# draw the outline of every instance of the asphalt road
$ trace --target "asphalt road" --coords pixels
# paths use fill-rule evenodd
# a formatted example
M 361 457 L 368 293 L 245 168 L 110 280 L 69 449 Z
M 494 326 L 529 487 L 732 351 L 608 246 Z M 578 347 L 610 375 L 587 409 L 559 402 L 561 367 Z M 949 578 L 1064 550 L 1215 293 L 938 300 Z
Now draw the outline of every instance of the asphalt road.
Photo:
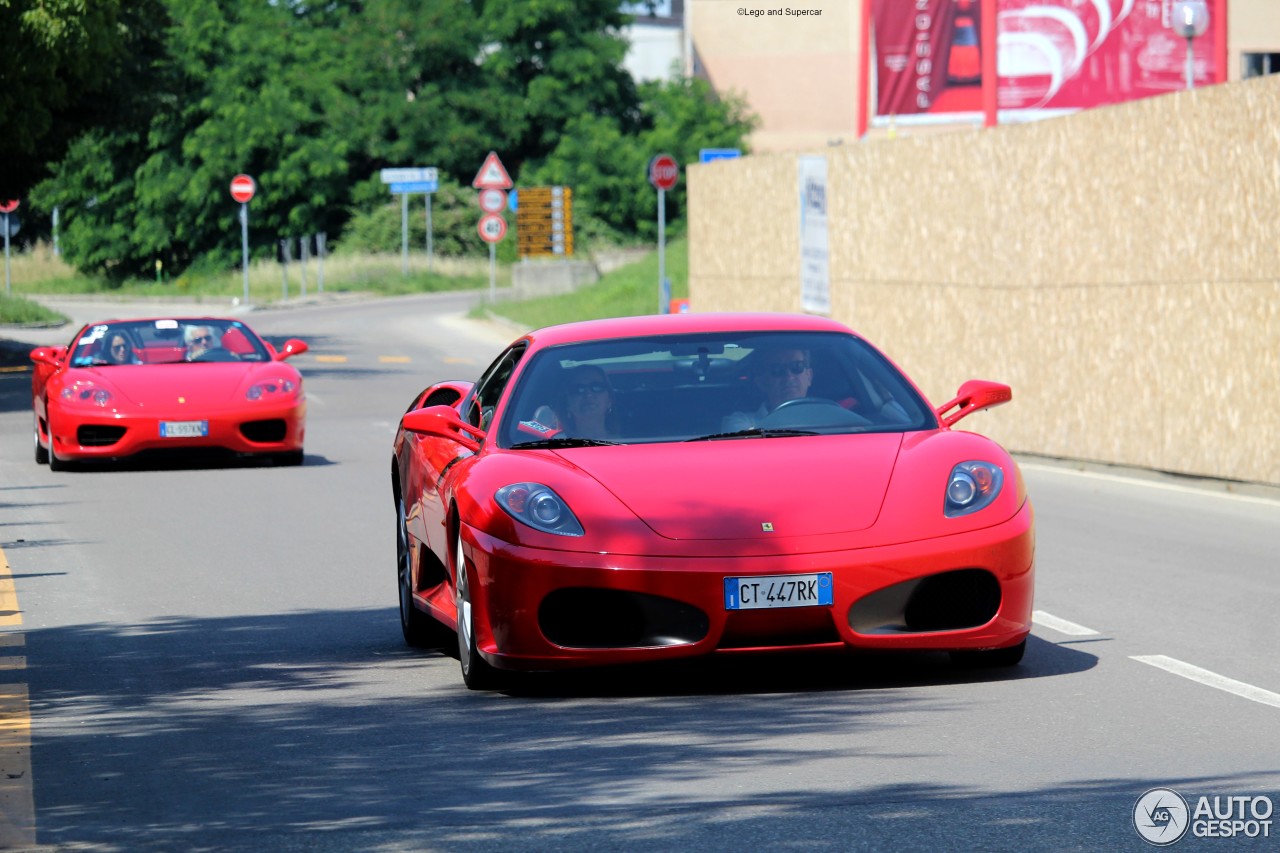
M 1147 850 L 1134 827 L 1134 804 L 1149 788 L 1171 787 L 1195 810 L 1199 797 L 1260 796 L 1280 805 L 1280 578 L 1280 497 L 1277 492 L 1033 459 L 1022 461 L 1038 516 L 1037 625 L 1023 665 L 1003 673 L 956 671 L 942 655 L 749 659 L 539 679 L 510 694 L 468 692 L 452 656 L 404 647 L 395 610 L 393 510 L 389 493 L 390 443 L 399 416 L 419 389 L 442 378 L 475 378 L 511 334 L 461 319 L 474 295 L 442 295 L 253 312 L 245 319 L 272 340 L 301 336 L 312 350 L 295 360 L 308 384 L 307 460 L 300 468 L 198 466 L 52 472 L 32 461 L 29 373 L 0 372 L 0 543 L 12 581 L 0 578 L 0 845 L 95 851 L 198 850 Z M 1277 849 L 1279 809 L 1269 838 L 1182 838 L 1175 849 Z M 64 343 L 68 330 L 0 330 L 27 343 Z

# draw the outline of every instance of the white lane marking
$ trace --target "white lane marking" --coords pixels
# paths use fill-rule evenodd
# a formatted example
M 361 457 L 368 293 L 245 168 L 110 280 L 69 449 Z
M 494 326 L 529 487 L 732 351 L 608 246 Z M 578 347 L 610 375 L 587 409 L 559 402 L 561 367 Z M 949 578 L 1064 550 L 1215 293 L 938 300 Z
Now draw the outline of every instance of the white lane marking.
M 1032 613 L 1034 623 L 1066 635 L 1079 636 L 1090 636 L 1099 635 L 1098 631 L 1086 627 L 1052 615 L 1044 611 L 1037 610 Z
M 1019 461 L 1019 467 L 1025 470 L 1053 473 L 1058 473 L 1124 484 L 1141 486 L 1186 494 L 1215 496 L 1244 502 L 1261 504 L 1274 507 L 1280 504 L 1276 499 L 1215 490 L 1208 488 L 1197 488 L 1146 480 L 1141 478 L 1077 470 L 1066 467 Z
M 1280 708 L 1280 694 L 1223 676 L 1213 672 L 1164 655 L 1151 655 L 1149 656 L 1131 656 L 1131 659 L 1153 666 L 1202 684 L 1263 704 Z

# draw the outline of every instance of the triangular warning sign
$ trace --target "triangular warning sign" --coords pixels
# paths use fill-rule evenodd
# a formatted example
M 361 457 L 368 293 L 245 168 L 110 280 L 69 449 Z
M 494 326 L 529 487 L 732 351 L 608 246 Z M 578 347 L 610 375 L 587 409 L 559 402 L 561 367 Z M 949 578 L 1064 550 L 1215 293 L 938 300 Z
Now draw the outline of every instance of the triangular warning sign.
M 473 181 L 473 187 L 480 189 L 509 189 L 514 185 L 496 152 L 491 151 Z

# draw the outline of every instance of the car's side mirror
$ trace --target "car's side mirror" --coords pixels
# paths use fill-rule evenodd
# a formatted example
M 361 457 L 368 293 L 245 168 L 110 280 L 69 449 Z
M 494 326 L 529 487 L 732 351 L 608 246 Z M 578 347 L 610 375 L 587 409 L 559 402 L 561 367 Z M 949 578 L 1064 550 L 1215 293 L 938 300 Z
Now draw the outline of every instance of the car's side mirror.
M 291 338 L 285 342 L 282 349 L 274 354 L 274 360 L 278 360 L 282 361 L 293 356 L 307 352 L 309 349 L 307 343 L 299 339 Z
M 973 412 L 1003 404 L 1012 400 L 1012 391 L 1008 385 L 982 380 L 970 380 L 960 386 L 956 397 L 935 410 L 945 427 L 949 427 Z
M 465 448 L 473 452 L 478 451 L 480 442 L 486 436 L 485 431 L 462 420 L 458 412 L 451 406 L 439 405 L 410 411 L 401 418 L 401 426 L 404 430 L 424 435 L 456 441 Z
M 43 364 L 56 368 L 60 366 L 62 362 L 60 356 L 66 355 L 62 348 L 48 347 L 39 347 L 30 351 L 29 357 L 34 363 Z

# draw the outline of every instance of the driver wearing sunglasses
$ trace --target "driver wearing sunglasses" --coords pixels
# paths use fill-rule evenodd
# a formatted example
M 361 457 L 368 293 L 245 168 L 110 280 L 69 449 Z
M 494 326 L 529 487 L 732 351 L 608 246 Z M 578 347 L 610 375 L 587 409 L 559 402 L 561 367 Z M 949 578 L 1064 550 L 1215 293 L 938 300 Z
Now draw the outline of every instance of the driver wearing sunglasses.
M 198 359 L 220 345 L 213 326 L 196 325 L 184 328 L 183 338 L 186 349 L 185 360 L 190 361 Z
M 812 367 L 808 351 L 800 349 L 783 348 L 772 350 L 760 350 L 753 356 L 755 364 L 751 374 L 753 384 L 763 397 L 763 404 L 753 412 L 734 412 L 724 419 L 722 427 L 725 432 L 733 432 L 755 428 L 771 412 L 784 403 L 807 396 L 813 377 Z

